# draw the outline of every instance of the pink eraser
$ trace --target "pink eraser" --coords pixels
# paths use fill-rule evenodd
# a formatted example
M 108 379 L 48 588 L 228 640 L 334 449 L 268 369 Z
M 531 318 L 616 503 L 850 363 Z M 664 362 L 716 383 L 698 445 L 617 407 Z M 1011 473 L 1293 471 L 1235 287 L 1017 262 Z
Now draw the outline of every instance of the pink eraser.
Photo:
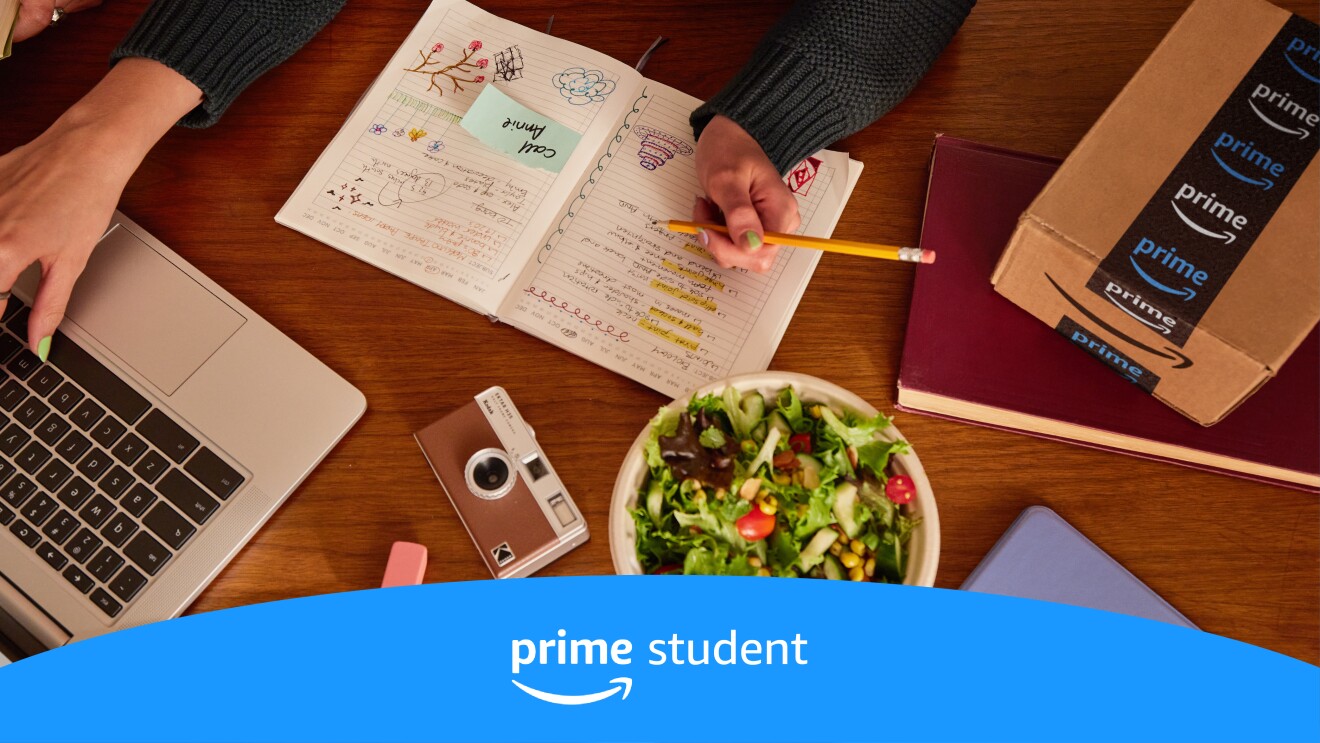
M 428 557 L 427 548 L 423 545 L 400 541 L 393 544 L 381 588 L 422 584 Z
M 924 250 L 921 259 L 921 263 L 926 264 L 933 264 L 936 259 L 936 254 L 934 250 Z

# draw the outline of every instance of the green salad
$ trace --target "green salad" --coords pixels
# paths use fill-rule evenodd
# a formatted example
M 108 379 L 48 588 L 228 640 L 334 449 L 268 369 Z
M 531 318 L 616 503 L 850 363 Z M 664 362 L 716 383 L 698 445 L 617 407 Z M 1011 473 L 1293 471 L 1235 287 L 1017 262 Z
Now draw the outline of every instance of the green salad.
M 645 573 L 808 577 L 901 583 L 906 573 L 908 540 L 920 521 L 909 514 L 916 487 L 906 475 L 888 473 L 890 455 L 909 451 L 907 442 L 887 440 L 875 434 L 890 425 L 889 417 L 861 418 L 854 413 L 799 399 L 794 389 L 787 386 L 769 402 L 758 393 L 740 394 L 734 389 L 691 399 L 685 411 L 663 408 L 652 421 L 645 450 L 649 472 L 631 514 L 636 524 L 638 557 Z

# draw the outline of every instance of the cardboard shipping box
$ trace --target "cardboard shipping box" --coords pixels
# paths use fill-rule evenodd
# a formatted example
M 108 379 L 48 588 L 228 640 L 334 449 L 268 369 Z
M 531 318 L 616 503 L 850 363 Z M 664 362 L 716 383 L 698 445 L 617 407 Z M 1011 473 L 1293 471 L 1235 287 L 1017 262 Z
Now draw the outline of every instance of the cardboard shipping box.
M 1196 0 L 1072 153 L 1022 218 L 992 277 L 997 291 L 1163 402 L 1206 426 L 1218 422 L 1274 375 L 1320 318 L 1320 165 L 1316 157 L 1320 130 L 1320 27 L 1261 0 Z

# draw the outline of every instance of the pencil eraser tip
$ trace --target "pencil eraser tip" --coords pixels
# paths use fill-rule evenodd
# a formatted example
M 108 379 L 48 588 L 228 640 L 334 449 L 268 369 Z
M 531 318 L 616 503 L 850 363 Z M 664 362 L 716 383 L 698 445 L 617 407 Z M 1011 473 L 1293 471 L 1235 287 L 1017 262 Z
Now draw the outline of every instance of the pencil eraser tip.
M 932 250 L 924 250 L 921 259 L 921 263 L 926 264 L 931 264 L 935 262 L 936 257 L 936 253 Z
M 428 556 L 427 548 L 423 545 L 400 541 L 393 544 L 381 588 L 414 585 L 418 585 L 422 582 L 427 564 Z

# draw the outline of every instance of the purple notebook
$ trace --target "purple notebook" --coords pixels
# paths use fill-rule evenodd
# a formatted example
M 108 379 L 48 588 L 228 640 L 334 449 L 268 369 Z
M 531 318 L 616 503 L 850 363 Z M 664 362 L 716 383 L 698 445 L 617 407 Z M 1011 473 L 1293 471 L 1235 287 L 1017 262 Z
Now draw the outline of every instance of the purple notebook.
M 962 590 L 1042 600 L 1121 613 L 1193 628 L 1194 624 L 1051 509 L 1041 506 L 1031 506 L 1020 515 L 961 586 Z

